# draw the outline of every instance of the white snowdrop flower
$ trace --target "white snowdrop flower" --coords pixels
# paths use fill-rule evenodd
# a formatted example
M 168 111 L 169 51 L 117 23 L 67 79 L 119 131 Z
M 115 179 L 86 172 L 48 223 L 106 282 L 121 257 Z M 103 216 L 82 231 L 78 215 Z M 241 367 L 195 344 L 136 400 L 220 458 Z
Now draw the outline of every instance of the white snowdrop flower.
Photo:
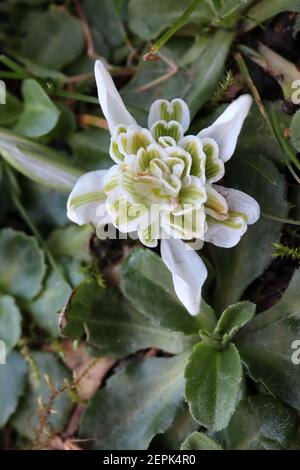
M 181 99 L 155 101 L 150 108 L 147 130 L 138 125 L 133 117 L 127 110 L 110 75 L 100 60 L 95 63 L 95 71 L 99 100 L 111 134 L 110 155 L 115 164 L 108 170 L 93 171 L 79 178 L 68 199 L 67 210 L 69 219 L 80 225 L 87 223 L 102 224 L 111 223 L 123 233 L 137 232 L 140 241 L 148 247 L 155 247 L 161 239 L 161 257 L 172 274 L 175 292 L 190 314 L 195 315 L 199 313 L 202 286 L 207 276 L 207 271 L 204 263 L 195 251 L 186 249 L 186 242 L 196 239 L 212 243 L 220 247 L 229 248 L 235 246 L 246 231 L 248 224 L 252 224 L 258 220 L 260 213 L 259 205 L 252 197 L 240 191 L 215 184 L 224 176 L 224 165 L 233 155 L 242 126 L 250 110 L 252 99 L 249 95 L 244 95 L 235 100 L 211 126 L 199 132 L 197 136 L 186 134 L 190 123 L 190 113 L 187 104 Z

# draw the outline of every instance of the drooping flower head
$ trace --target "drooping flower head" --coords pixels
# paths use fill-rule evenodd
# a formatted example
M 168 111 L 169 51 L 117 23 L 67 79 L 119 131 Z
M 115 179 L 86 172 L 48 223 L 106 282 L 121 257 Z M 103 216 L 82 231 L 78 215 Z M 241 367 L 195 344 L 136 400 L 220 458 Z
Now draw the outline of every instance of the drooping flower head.
M 140 241 L 147 246 L 154 248 L 161 239 L 161 257 L 172 274 L 176 294 L 192 316 L 199 312 L 201 289 L 207 275 L 206 267 L 200 257 L 193 251 L 187 250 L 184 241 L 198 240 L 210 242 L 218 246 L 228 248 L 235 246 L 247 229 L 248 224 L 254 223 L 259 217 L 259 206 L 253 198 L 240 191 L 215 184 L 224 176 L 224 164 L 233 155 L 241 128 L 251 106 L 252 98 L 248 95 L 243 95 L 231 104 L 212 126 L 199 132 L 197 136 L 188 134 L 190 115 L 188 105 L 181 99 L 155 101 L 151 106 L 148 118 L 148 129 L 139 126 L 131 114 L 127 111 L 111 77 L 102 63 L 98 60 L 95 65 L 95 71 L 99 100 L 111 134 L 110 155 L 115 164 L 108 170 L 90 172 L 79 178 L 68 200 L 68 217 L 76 223 L 111 223 L 123 233 L 137 232 Z

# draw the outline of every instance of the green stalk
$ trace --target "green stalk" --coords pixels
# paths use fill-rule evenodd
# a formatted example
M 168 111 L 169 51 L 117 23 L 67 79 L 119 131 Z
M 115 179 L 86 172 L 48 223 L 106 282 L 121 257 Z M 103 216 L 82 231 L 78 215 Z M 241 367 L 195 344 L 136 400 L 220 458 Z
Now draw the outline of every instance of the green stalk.
M 51 89 L 49 94 L 56 96 L 68 99 L 72 99 L 78 101 L 82 101 L 88 103 L 100 105 L 99 104 L 98 98 L 91 96 L 69 91 L 55 89 Z
M 184 26 L 193 12 L 198 6 L 202 0 L 193 0 L 190 5 L 186 8 L 182 14 L 174 23 L 167 32 L 163 34 L 158 40 L 151 48 L 149 52 L 144 55 L 144 60 L 154 60 L 157 53 L 169 40 L 176 32 L 176 31 Z
M 279 126 L 276 114 L 275 115 L 274 110 L 271 115 L 271 119 L 273 126 L 274 131 L 276 135 L 278 141 L 281 147 L 287 156 L 294 164 L 297 168 L 299 171 L 300 169 L 300 162 L 295 154 L 286 141 L 279 127 Z
M 240 53 L 235 53 L 235 59 L 239 67 L 240 71 L 246 82 L 264 119 L 270 130 L 279 144 L 286 157 L 288 161 L 290 161 L 295 165 L 298 170 L 300 170 L 300 163 L 296 155 L 292 150 L 286 141 L 280 130 L 275 113 L 273 113 L 271 118 L 264 106 L 258 91 L 255 85 L 250 76 L 247 66 Z
M 8 57 L 4 55 L 1 55 L 0 58 L 0 62 L 1 62 L 8 67 L 8 68 L 16 73 L 24 79 L 31 77 L 31 75 L 27 72 L 25 68 L 21 66 L 14 61 Z
M 5 170 L 8 176 L 10 184 L 12 199 L 15 205 L 21 216 L 30 229 L 33 234 L 39 243 L 45 254 L 49 264 L 52 268 L 63 280 L 69 284 L 69 281 L 65 277 L 45 243 L 42 237 L 32 221 L 26 210 L 22 204 L 19 197 L 20 193 L 20 189 L 14 174 L 7 164 L 5 166 Z
M 272 220 L 276 221 L 280 223 L 295 225 L 300 226 L 300 221 L 298 220 L 288 218 L 284 218 L 277 216 L 272 215 L 264 212 L 261 212 L 261 215 L 266 218 Z
M 23 80 L 24 78 L 23 76 L 15 72 L 4 71 L 0 71 L 0 78 L 5 78 L 12 79 Z

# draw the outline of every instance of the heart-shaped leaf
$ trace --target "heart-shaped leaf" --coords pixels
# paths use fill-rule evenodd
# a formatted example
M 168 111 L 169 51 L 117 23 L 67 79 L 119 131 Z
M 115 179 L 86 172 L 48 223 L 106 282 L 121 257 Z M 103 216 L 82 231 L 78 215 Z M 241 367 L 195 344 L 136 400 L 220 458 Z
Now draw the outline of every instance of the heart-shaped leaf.
M 24 108 L 18 119 L 18 120 L 14 127 L 15 132 L 28 137 L 40 137 L 47 134 L 54 129 L 58 122 L 60 116 L 60 112 L 37 81 L 33 79 L 24 80 L 22 89 L 24 100 Z

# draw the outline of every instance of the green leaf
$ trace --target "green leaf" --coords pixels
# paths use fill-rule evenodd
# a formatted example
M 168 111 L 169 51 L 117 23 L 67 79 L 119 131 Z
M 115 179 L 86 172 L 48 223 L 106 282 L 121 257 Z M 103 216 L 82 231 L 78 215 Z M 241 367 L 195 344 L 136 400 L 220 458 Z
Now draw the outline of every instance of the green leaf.
M 251 157 L 255 153 L 281 163 L 285 163 L 285 156 L 277 140 L 274 135 L 270 130 L 265 120 L 261 114 L 257 106 L 253 104 L 251 108 L 250 113 L 244 124 L 240 135 L 238 139 L 236 154 L 245 160 Z M 291 116 L 282 112 L 282 101 L 270 102 L 266 101 L 264 105 L 268 113 L 275 113 L 282 133 L 284 133 L 285 129 L 290 127 L 291 120 Z M 253 143 L 253 137 L 258 131 L 260 139 L 256 139 Z
M 163 50 L 164 55 L 173 63 L 178 64 L 178 69 L 175 74 L 170 73 L 170 64 L 162 60 L 157 62 L 141 61 L 137 68 L 137 72 L 131 81 L 122 90 L 122 95 L 127 105 L 148 111 L 153 101 L 153 96 L 168 99 L 179 97 L 183 98 L 187 102 L 189 106 L 193 117 L 196 113 L 212 96 L 217 87 L 222 75 L 224 66 L 233 37 L 233 33 L 228 31 L 220 30 L 215 33 L 210 35 L 201 35 L 201 40 L 194 47 L 194 60 L 190 63 L 188 67 L 181 64 L 190 50 L 191 44 L 186 38 L 172 39 Z
M 23 394 L 26 382 L 27 365 L 22 357 L 19 353 L 12 352 L 8 357 L 5 365 L 0 365 L 0 400 L 1 404 L 0 409 L 0 428 L 4 426 L 16 409 L 20 398 Z
M 246 400 L 241 401 L 227 428 L 214 436 L 220 441 L 227 450 L 281 450 L 286 449 L 296 434 L 296 417 L 294 412 L 279 401 L 269 396 L 256 396 L 250 397 Z
M 6 349 L 7 356 L 14 347 L 20 338 L 21 332 L 21 315 L 19 310 L 13 298 L 7 295 L 0 295 L 0 340 L 4 341 Z
M 110 142 L 110 137 L 109 132 L 101 129 L 87 129 L 73 134 L 69 137 L 68 142 L 71 147 L 75 165 L 88 171 L 111 168 L 113 162 L 108 153 Z
M 194 432 L 183 442 L 181 446 L 181 450 L 191 450 L 189 451 L 196 450 L 223 450 L 221 445 L 213 439 L 205 434 L 200 432 Z
M 239 300 L 245 290 L 257 277 L 261 275 L 271 262 L 274 251 L 273 243 L 278 242 L 281 236 L 282 224 L 271 220 L 262 215 L 259 221 L 249 227 L 246 233 L 236 247 L 229 249 L 218 248 L 214 246 L 209 249 L 215 266 L 216 276 L 216 284 L 213 305 L 217 312 L 221 312 L 229 305 L 233 304 Z M 225 186 L 235 188 L 243 191 L 254 197 L 260 205 L 262 212 L 281 217 L 286 217 L 288 212 L 288 204 L 286 198 L 286 186 L 285 179 L 272 162 L 261 155 L 249 155 L 244 158 L 234 158 L 227 165 Z M 247 175 L 246 179 L 243 175 Z
M 290 136 L 292 144 L 298 153 L 299 151 L 300 153 L 300 110 L 298 110 L 293 117 L 291 124 L 290 132 Z
M 255 314 L 256 306 L 250 302 L 246 301 L 242 301 L 228 307 L 226 309 L 222 314 L 218 322 L 214 331 L 214 335 L 224 339 L 226 343 L 231 340 L 236 333 L 247 323 L 252 319 Z
M 183 402 L 181 407 L 180 407 L 170 428 L 167 429 L 165 433 L 156 435 L 152 441 L 150 449 L 153 450 L 178 450 L 183 440 L 191 433 L 195 431 L 199 428 L 199 424 L 194 420 L 189 411 L 188 406 Z
M 47 245 L 52 254 L 56 257 L 66 256 L 72 258 L 84 261 L 90 261 L 91 256 L 90 254 L 89 245 L 91 238 L 94 233 L 94 229 L 90 225 L 78 226 L 74 224 L 64 228 L 57 228 L 52 232 L 47 240 Z
M 50 391 L 45 379 L 45 374 L 49 377 L 54 385 L 57 389 L 62 387 L 65 380 L 71 380 L 71 375 L 69 371 L 53 354 L 44 352 L 33 352 L 32 357 L 39 373 L 38 377 L 32 370 L 29 379 L 29 386 L 16 414 L 12 420 L 12 424 L 19 434 L 30 439 L 34 439 L 35 433 L 39 426 L 38 414 L 39 410 L 38 402 L 41 398 L 44 403 L 48 403 L 50 395 Z M 50 432 L 55 433 L 60 433 L 65 427 L 68 422 L 69 416 L 73 406 L 66 392 L 59 394 L 52 407 L 57 411 L 50 415 L 48 421 Z M 45 428 L 43 432 L 48 431 Z
M 15 51 L 10 51 L 10 55 L 23 65 L 29 73 L 35 77 L 40 78 L 44 80 L 46 79 L 55 81 L 58 84 L 62 83 L 66 80 L 66 76 L 61 72 L 40 65 L 36 63 L 29 58 L 25 57 L 21 54 L 20 54 Z
M 163 3 L 158 0 L 143 0 L 143 3 L 139 0 L 130 0 L 129 5 L 129 25 L 132 32 L 137 35 L 143 40 L 148 40 L 156 38 L 162 32 L 173 24 L 181 15 L 191 2 L 191 0 L 182 0 L 179 2 L 174 2 L 174 0 L 164 0 Z M 237 0 L 215 1 L 206 0 L 194 11 L 188 22 L 198 26 L 215 24 L 219 24 L 222 19 L 228 17 L 232 13 L 246 6 L 250 2 L 247 0 Z
M 102 42 L 107 43 L 112 50 L 113 50 L 121 46 L 124 41 L 125 34 L 123 29 L 122 22 L 117 11 L 118 7 L 115 1 L 107 0 L 90 0 L 85 0 L 82 5 L 83 10 L 87 18 L 88 23 L 93 30 L 97 33 L 101 33 L 103 37 Z
M 84 35 L 80 21 L 68 13 L 67 9 L 54 7 L 37 17 L 35 21 L 34 27 L 28 25 L 28 31 L 22 42 L 22 53 L 28 58 L 39 65 L 52 69 L 60 70 L 67 65 L 73 62 L 83 51 L 85 44 L 85 40 Z
M 17 119 L 22 110 L 22 105 L 20 101 L 13 95 L 7 91 L 6 94 L 6 104 L 4 105 L 0 105 L 0 126 L 5 125 L 12 125 Z
M 59 314 L 70 296 L 71 290 L 70 285 L 60 276 L 55 272 L 53 271 L 48 274 L 44 288 L 35 299 L 26 305 L 28 309 L 33 316 L 37 324 L 55 338 L 59 336 Z
M 208 36 L 207 45 L 198 59 L 191 67 L 191 71 L 194 78 L 189 89 L 183 97 L 186 101 L 190 108 L 192 118 L 197 112 L 213 95 L 217 88 L 223 73 L 225 64 L 234 36 L 234 35 L 231 31 L 219 30 L 212 36 Z
M 88 440 L 87 444 L 91 449 L 104 450 L 138 450 L 147 448 L 153 436 L 166 430 L 171 424 L 182 401 L 184 384 L 183 371 L 188 356 L 184 354 L 174 358 L 150 358 L 138 364 L 131 365 L 118 372 L 109 380 L 104 388 L 96 393 L 83 416 L 80 429 L 80 438 Z
M 43 186 L 24 177 L 19 178 L 22 194 L 26 194 L 26 199 L 22 201 L 24 204 L 25 208 L 31 219 L 36 226 L 41 226 L 46 230 L 50 230 L 54 227 L 59 227 L 66 226 L 70 222 L 66 214 L 66 209 L 68 193 L 59 191 Z
M 0 288 L 3 292 L 25 299 L 30 300 L 40 291 L 46 268 L 43 252 L 39 248 L 37 243 L 34 237 L 28 236 L 22 232 L 8 228 L 0 231 Z
M 135 74 L 128 84 L 122 88 L 121 93 L 127 107 L 131 107 L 133 115 L 140 124 L 147 126 L 147 116 L 154 97 L 161 97 L 165 99 L 171 99 L 177 97 L 183 97 L 186 92 L 190 87 L 193 80 L 190 69 L 184 67 L 180 67 L 175 74 L 170 74 L 170 65 L 163 60 L 153 62 L 149 61 L 140 60 Z M 172 62 L 179 62 L 189 49 L 191 44 L 189 40 L 182 38 L 180 41 L 173 38 L 163 50 L 164 55 Z M 168 77 L 163 80 L 160 78 L 165 76 Z M 203 49 L 198 45 L 200 51 Z M 147 88 L 150 83 L 151 87 Z
M 299 296 L 300 274 L 300 270 L 297 270 L 294 275 L 287 289 L 280 300 L 271 308 L 267 311 L 255 317 L 240 333 L 236 338 L 236 344 L 243 360 L 246 364 L 252 377 L 263 384 L 272 393 L 286 403 L 300 410 L 300 384 L 299 365 L 293 362 L 293 353 L 297 357 L 297 349 L 293 347 L 294 342 L 300 339 L 300 301 Z
M 186 400 L 189 404 L 191 413 L 198 422 L 210 430 L 221 430 L 227 426 L 238 402 L 242 376 L 242 368 L 238 351 L 232 343 L 228 344 L 224 350 L 217 350 L 215 346 L 206 342 L 201 342 L 196 345 L 189 359 L 185 372 L 186 383 L 185 392 L 185 396 Z
M 59 154 L 48 147 L 39 144 L 23 137 L 21 137 L 3 128 L 0 128 L 0 155 L 15 169 L 30 179 L 45 186 L 62 191 L 70 192 L 73 188 L 82 171 L 75 169 Z
M 15 132 L 28 137 L 41 137 L 53 130 L 57 124 L 60 116 L 60 112 L 37 81 L 33 79 L 28 79 L 23 82 L 22 90 L 24 101 L 24 108 L 18 119 L 18 120 L 14 127 Z
M 300 6 L 298 0 L 272 0 L 272 3 L 268 0 L 261 0 L 251 8 L 248 10 L 247 15 L 248 19 L 244 22 L 243 27 L 244 32 L 248 31 L 256 27 L 260 24 L 282 12 L 291 11 L 300 12 Z
M 215 316 L 212 310 L 203 303 L 200 309 L 200 313 L 195 317 L 191 316 L 186 310 L 177 297 L 174 291 L 171 274 L 162 261 L 160 257 L 149 250 L 138 249 L 128 256 L 122 266 L 121 271 L 121 287 L 124 294 L 137 309 L 154 323 L 164 328 L 167 328 L 173 331 L 181 331 L 186 334 L 197 334 L 200 328 L 210 331 L 215 327 Z
M 115 291 L 104 289 L 95 281 L 87 281 L 77 287 L 71 297 L 64 311 L 67 324 L 63 331 L 64 334 L 74 339 L 78 339 L 85 333 L 89 332 L 87 341 L 94 347 L 96 354 L 121 357 L 149 347 L 155 347 L 171 353 L 177 353 L 187 348 L 189 343 L 184 335 L 153 324 L 132 306 L 126 302 L 121 300 Z

